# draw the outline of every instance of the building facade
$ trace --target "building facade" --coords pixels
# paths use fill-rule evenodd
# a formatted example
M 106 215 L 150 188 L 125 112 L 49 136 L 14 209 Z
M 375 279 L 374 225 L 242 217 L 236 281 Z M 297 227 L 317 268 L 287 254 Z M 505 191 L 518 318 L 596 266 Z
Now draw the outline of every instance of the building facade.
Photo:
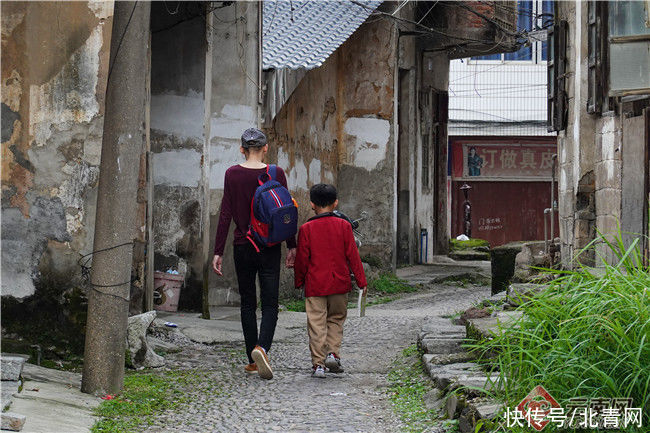
M 554 54 L 549 65 L 549 123 L 558 133 L 560 235 L 562 242 L 562 256 L 565 266 L 573 266 L 575 257 L 589 264 L 598 264 L 602 259 L 611 263 L 617 260 L 604 243 L 598 241 L 595 250 L 579 253 L 599 235 L 612 236 L 621 231 L 627 245 L 640 235 L 648 235 L 648 170 L 650 83 L 650 48 L 649 7 L 647 2 L 626 1 L 606 2 L 557 2 L 556 20 L 551 38 Z M 647 242 L 640 238 L 641 243 L 647 254 Z
M 364 8 L 363 17 L 349 33 L 336 35 L 339 41 L 315 68 L 293 70 L 290 64 L 263 65 L 263 39 L 274 19 L 266 20 L 262 2 L 189 2 L 152 4 L 150 28 L 148 84 L 146 142 L 141 154 L 140 185 L 137 200 L 140 208 L 134 254 L 131 312 L 143 310 L 142 298 L 155 270 L 175 269 L 186 275 L 179 308 L 203 311 L 207 317 L 211 306 L 238 303 L 233 260 L 224 259 L 224 278 L 217 278 L 209 269 L 226 167 L 241 161 L 238 138 L 246 127 L 265 126 L 271 140 L 270 161 L 286 168 L 291 191 L 297 196 L 303 221 L 309 216 L 308 188 L 318 182 L 333 182 L 340 191 L 341 209 L 355 218 L 365 211 L 363 254 L 389 269 L 399 263 L 412 263 L 446 251 L 448 241 L 446 193 L 447 139 L 446 129 L 449 58 L 513 50 L 514 14 L 491 3 L 419 2 L 367 2 L 322 2 L 332 8 L 354 5 Z M 57 293 L 83 286 L 78 260 L 92 251 L 106 81 L 109 74 L 112 2 L 13 2 L 2 5 L 2 243 L 2 295 L 21 300 L 38 298 L 40 288 L 55 286 Z M 287 19 L 307 20 L 310 2 L 303 2 Z M 291 273 L 283 272 L 283 290 L 291 291 Z M 57 273 L 57 284 L 46 283 L 45 276 Z M 419 246 L 424 234 L 429 243 Z M 224 255 L 233 257 L 230 246 Z

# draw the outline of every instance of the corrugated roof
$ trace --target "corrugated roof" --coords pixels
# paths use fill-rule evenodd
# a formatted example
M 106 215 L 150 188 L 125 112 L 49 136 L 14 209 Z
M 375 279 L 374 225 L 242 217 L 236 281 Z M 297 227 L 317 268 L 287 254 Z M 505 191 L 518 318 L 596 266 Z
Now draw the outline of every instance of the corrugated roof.
M 265 0 L 263 7 L 263 69 L 280 68 L 298 69 L 299 68 L 312 69 L 320 66 L 368 17 L 382 2 L 377 0 L 341 0 L 320 1 L 310 0 Z

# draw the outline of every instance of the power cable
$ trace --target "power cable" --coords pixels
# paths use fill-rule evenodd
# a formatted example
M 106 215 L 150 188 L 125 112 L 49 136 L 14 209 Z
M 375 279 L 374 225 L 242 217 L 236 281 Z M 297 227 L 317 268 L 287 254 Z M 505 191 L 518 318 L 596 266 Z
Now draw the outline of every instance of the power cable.
M 92 255 L 99 253 L 134 244 L 135 240 L 130 242 L 127 242 L 113 246 L 93 251 L 80 257 L 77 262 L 81 269 L 82 277 L 92 290 L 101 294 L 118 298 L 130 302 L 130 296 L 129 298 L 111 293 L 105 292 L 97 288 L 104 287 L 108 288 L 113 287 L 119 287 L 127 284 L 131 284 L 133 280 L 126 281 L 118 284 L 96 284 L 90 281 L 90 273 L 93 266 L 88 266 Z
M 114 66 L 117 61 L 118 55 L 124 38 L 132 19 L 135 10 L 138 4 L 135 0 L 134 5 L 128 20 L 126 24 L 123 32 L 121 36 L 111 65 L 107 79 L 107 88 L 110 80 Z

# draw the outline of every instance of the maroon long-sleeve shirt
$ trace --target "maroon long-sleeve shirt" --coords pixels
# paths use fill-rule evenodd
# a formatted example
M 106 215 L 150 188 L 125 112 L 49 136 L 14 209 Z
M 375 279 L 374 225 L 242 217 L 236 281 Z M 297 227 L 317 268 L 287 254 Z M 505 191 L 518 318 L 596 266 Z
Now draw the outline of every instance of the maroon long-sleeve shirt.
M 250 242 L 246 237 L 249 227 L 251 206 L 251 202 L 258 185 L 258 177 L 266 172 L 266 168 L 255 169 L 242 167 L 241 165 L 233 165 L 225 171 L 224 192 L 221 204 L 220 215 L 216 235 L 214 254 L 222 257 L 231 221 L 235 223 L 234 238 L 233 245 L 241 245 Z M 275 179 L 287 188 L 287 183 L 285 173 L 281 168 L 277 167 Z M 296 248 L 295 236 L 286 240 L 287 248 Z

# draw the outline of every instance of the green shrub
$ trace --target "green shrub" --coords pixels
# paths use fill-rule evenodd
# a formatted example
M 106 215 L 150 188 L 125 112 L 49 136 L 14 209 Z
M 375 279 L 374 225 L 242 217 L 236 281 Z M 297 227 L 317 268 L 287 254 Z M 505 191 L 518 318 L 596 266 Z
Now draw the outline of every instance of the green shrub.
M 492 354 L 496 358 L 483 360 L 500 370 L 498 380 L 504 391 L 500 396 L 511 409 L 537 385 L 542 385 L 565 408 L 568 399 L 576 397 L 589 398 L 603 397 L 607 398 L 630 397 L 634 399 L 633 406 L 643 408 L 643 426 L 650 424 L 650 274 L 640 266 L 643 260 L 636 240 L 627 250 L 619 236 L 612 242 L 600 236 L 594 243 L 605 243 L 620 261 L 614 266 L 606 265 L 601 273 L 584 267 L 568 272 L 545 270 L 556 274 L 557 278 L 548 284 L 548 289 L 518 308 L 525 313 L 516 325 L 501 330 L 494 339 L 480 342 L 469 347 L 482 354 Z

